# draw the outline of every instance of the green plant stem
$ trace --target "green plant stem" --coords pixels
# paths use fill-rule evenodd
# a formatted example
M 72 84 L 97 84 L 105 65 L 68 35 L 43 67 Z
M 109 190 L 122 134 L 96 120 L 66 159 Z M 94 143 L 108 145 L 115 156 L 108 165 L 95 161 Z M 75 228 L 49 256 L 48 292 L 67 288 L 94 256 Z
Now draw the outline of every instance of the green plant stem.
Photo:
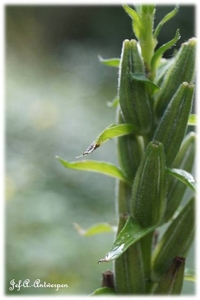
M 140 240 L 140 242 L 142 254 L 144 266 L 144 270 L 145 282 L 146 282 L 145 286 L 145 290 L 146 294 L 150 294 L 150 290 L 151 292 L 153 282 L 151 280 L 151 262 L 152 248 L 152 244 L 154 232 L 152 232 L 150 233 Z
M 133 294 L 138 295 L 145 294 L 145 289 L 146 283 L 145 279 L 144 270 L 143 254 L 141 250 L 141 245 L 140 241 L 134 244 L 127 249 L 123 254 L 114 261 L 115 285 L 115 291 L 119 294 Z M 127 214 L 121 214 L 119 218 L 117 236 L 121 230 L 124 226 L 127 220 Z
M 116 183 L 116 211 L 117 217 L 118 217 L 123 214 L 129 214 L 130 212 L 129 201 L 131 193 L 131 189 L 129 185 L 126 183 L 120 180 L 119 179 Z
M 141 15 L 142 23 L 144 27 L 144 30 L 142 30 L 142 34 L 140 36 L 140 43 L 142 51 L 142 54 L 145 64 L 147 76 L 151 71 L 151 60 L 154 53 L 154 50 L 156 45 L 156 41 L 153 35 L 154 17 L 154 13 L 155 9 L 153 5 L 143 5 L 141 9 Z

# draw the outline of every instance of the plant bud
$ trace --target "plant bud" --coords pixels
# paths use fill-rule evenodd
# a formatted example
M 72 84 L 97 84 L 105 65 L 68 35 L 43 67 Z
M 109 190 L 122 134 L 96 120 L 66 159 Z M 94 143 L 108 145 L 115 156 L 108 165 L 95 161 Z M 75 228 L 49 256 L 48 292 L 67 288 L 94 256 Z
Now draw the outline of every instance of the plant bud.
M 195 201 L 193 196 L 187 203 L 176 218 L 172 221 L 170 225 L 156 246 L 152 258 L 152 267 L 153 271 L 152 276 L 155 281 L 159 280 L 160 278 L 166 271 L 169 267 L 174 257 L 179 256 L 186 257 L 194 237 L 195 215 L 194 211 L 195 207 L 194 203 Z
M 163 82 L 162 83 L 160 93 L 159 91 L 155 100 L 156 104 L 155 109 L 155 114 L 159 120 L 162 116 L 168 104 L 178 88 L 181 83 L 184 82 L 192 83 L 194 78 L 195 70 L 195 62 L 196 48 L 197 38 L 190 38 L 187 42 L 183 43 L 181 47 L 176 55 L 173 63 L 166 74 Z
M 138 45 L 136 40 L 126 40 L 123 42 L 122 53 L 120 62 L 119 75 L 119 101 L 122 112 L 123 117 L 125 122 L 133 124 L 136 128 L 136 134 L 142 134 L 147 133 L 150 131 L 152 123 L 152 114 L 147 91 L 146 86 L 144 81 L 132 79 L 131 75 L 145 75 L 143 61 L 138 49 Z
M 190 85 L 186 82 L 183 82 L 180 86 L 168 105 L 163 116 L 160 121 L 156 130 L 153 137 L 153 140 L 163 142 L 166 159 L 166 163 L 167 167 L 170 167 L 174 160 L 178 152 L 185 134 L 187 127 L 188 120 L 191 110 L 194 91 L 194 85 Z
M 164 273 L 159 282 L 155 291 L 154 290 L 154 294 L 159 295 L 177 295 L 181 294 L 184 276 L 185 260 L 183 257 L 178 257 L 178 256 L 173 259 L 173 260 L 168 270 Z
M 163 146 L 160 142 L 150 142 L 147 147 L 133 182 L 131 201 L 131 213 L 141 226 L 146 227 L 153 226 L 161 222 L 165 209 L 166 205 L 166 181 L 165 158 Z

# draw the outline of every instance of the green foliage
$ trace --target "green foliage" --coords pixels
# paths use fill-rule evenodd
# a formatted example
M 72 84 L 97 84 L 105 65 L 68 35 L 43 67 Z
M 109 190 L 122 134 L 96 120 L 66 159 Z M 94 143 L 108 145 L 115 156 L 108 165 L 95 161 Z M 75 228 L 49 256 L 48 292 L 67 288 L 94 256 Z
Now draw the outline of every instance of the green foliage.
M 195 192 L 196 190 L 196 186 L 195 181 L 192 175 L 186 171 L 184 170 L 172 168 L 173 169 L 167 169 L 168 173 L 179 179 L 189 187 Z
M 111 125 L 102 132 L 82 155 L 90 154 L 103 143 L 114 137 L 118 138 L 117 146 L 120 168 L 105 162 L 85 161 L 74 162 L 70 163 L 62 159 L 58 158 L 65 167 L 75 169 L 98 172 L 117 178 L 116 204 L 117 208 L 118 226 L 116 237 L 109 252 L 98 262 L 108 262 L 114 260 L 114 291 L 118 294 L 158 294 L 169 295 L 180 294 L 182 289 L 185 270 L 185 260 L 194 238 L 195 181 L 191 173 L 194 160 L 194 138 L 185 138 L 188 128 L 188 124 L 196 124 L 195 118 L 191 112 L 194 94 L 195 55 L 196 47 L 196 39 L 192 38 L 182 46 L 172 59 L 162 61 L 163 53 L 176 44 L 180 37 L 178 28 L 174 38 L 155 50 L 159 34 L 163 25 L 177 14 L 178 7 L 164 17 L 154 31 L 154 19 L 156 9 L 154 5 L 140 5 L 133 9 L 127 5 L 123 5 L 125 12 L 131 17 L 133 31 L 137 39 L 123 40 L 120 63 L 118 59 L 100 60 L 104 64 L 113 67 L 119 67 L 118 94 L 114 101 L 113 107 L 117 107 L 117 117 L 118 125 Z M 155 232 L 169 220 L 168 228 L 164 232 L 158 242 L 152 247 Z M 180 206 L 186 191 L 186 187 L 191 188 L 192 196 L 183 206 L 180 211 Z M 178 198 L 174 204 L 168 196 Z M 192 156 L 189 162 L 184 161 L 184 157 Z M 173 195 L 180 192 L 179 198 Z
M 101 288 L 100 288 L 94 291 L 90 296 L 96 296 L 101 295 L 99 296 L 104 295 L 109 296 L 109 295 L 111 296 L 116 295 L 115 291 L 111 288 L 107 287 L 103 287 Z
M 173 170 L 167 169 L 168 173 L 167 178 L 168 183 L 167 204 L 165 212 L 165 217 L 163 218 L 167 221 L 172 218 L 182 201 L 182 200 L 187 188 L 187 186 L 193 189 L 194 185 L 194 181 L 192 180 L 187 181 L 185 177 L 175 177 L 179 174 L 173 173 Z M 186 136 L 183 141 L 180 149 L 172 165 L 172 169 L 178 169 L 178 172 L 189 172 L 189 179 L 190 179 L 195 157 L 196 141 L 196 134 L 193 132 L 189 132 Z
M 117 125 L 111 124 L 113 125 L 108 126 L 95 140 L 87 149 L 82 155 L 77 157 L 78 158 L 85 155 L 92 153 L 93 151 L 104 143 L 112 138 L 114 138 L 122 136 L 127 135 L 136 131 L 135 126 L 132 124 L 121 124 Z
M 104 59 L 100 56 L 98 56 L 100 62 L 105 65 L 112 67 L 116 67 L 118 68 L 120 63 L 120 59 L 119 58 L 105 59 Z
M 95 224 L 89 228 L 85 230 L 86 229 L 81 228 L 79 224 L 75 223 L 74 222 L 74 227 L 80 235 L 85 236 L 90 236 L 105 233 L 109 232 L 113 232 L 114 230 L 110 224 L 106 223 L 99 223 Z
M 56 158 L 67 168 L 72 168 L 70 169 L 78 170 L 94 172 L 100 173 L 102 174 L 116 178 L 126 182 L 128 182 L 128 178 L 125 175 L 121 169 L 114 165 L 110 163 L 97 161 L 88 160 L 73 162 L 69 162 L 57 156 Z
M 105 258 L 99 260 L 99 264 L 101 262 L 107 262 L 113 260 L 117 258 L 125 252 L 130 246 L 138 241 L 143 237 L 154 230 L 155 230 L 155 226 L 152 226 L 147 228 L 143 228 L 133 217 L 129 217 L 125 224 L 123 228 L 118 235 L 114 243 L 113 244 L 112 248 L 109 252 L 105 257 Z

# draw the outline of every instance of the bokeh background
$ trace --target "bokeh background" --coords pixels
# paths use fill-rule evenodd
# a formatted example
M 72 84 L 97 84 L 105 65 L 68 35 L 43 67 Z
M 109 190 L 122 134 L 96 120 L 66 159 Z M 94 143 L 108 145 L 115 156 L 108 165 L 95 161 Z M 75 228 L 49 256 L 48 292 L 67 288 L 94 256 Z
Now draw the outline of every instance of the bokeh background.
M 104 256 L 111 246 L 114 237 L 113 232 L 92 237 L 82 237 L 74 230 L 73 221 L 86 229 L 94 223 L 107 222 L 115 226 L 115 180 L 101 175 L 67 170 L 54 158 L 56 154 L 71 162 L 87 148 L 97 135 L 107 126 L 115 121 L 115 109 L 107 107 L 106 102 L 115 98 L 117 91 L 117 69 L 104 66 L 98 61 L 97 55 L 107 58 L 120 56 L 122 41 L 126 38 L 133 38 L 130 19 L 119 5 L 112 6 L 94 5 L 38 6 L 6 5 L 5 9 L 6 83 L 6 110 L 5 114 L 6 126 L 6 233 L 5 294 L 29 295 L 43 294 L 88 295 L 101 285 L 101 273 L 112 268 L 112 263 L 98 265 L 97 261 Z M 176 47 L 194 35 L 195 15 L 195 7 L 182 5 L 177 16 L 163 27 L 159 40 L 159 45 L 165 43 L 174 36 L 176 28 L 180 28 L 181 38 Z M 32 281 L 38 278 L 43 282 L 58 283 L 67 283 L 69 287 L 58 291 L 51 289 L 24 288 L 19 291 L 9 291 L 10 279 L 23 280 L 28 278 Z M 116 142 L 112 140 L 90 155 L 90 159 L 103 160 L 117 164 Z M 173 10 L 172 6 L 158 6 L 155 22 L 156 25 L 165 14 Z M 194 294 L 194 283 L 186 282 L 183 289 L 183 294 Z M 187 263 L 188 267 L 194 268 L 194 249 L 191 249 Z M 166 53 L 166 57 L 171 57 L 175 48 Z

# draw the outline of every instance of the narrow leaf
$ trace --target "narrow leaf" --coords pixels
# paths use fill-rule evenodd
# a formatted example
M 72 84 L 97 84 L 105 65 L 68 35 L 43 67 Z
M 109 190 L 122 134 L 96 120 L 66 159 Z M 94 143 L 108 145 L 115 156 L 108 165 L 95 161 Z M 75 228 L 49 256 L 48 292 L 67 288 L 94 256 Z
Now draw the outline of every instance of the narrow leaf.
M 131 74 L 130 75 L 131 79 L 138 81 L 144 82 L 145 83 L 151 86 L 152 90 L 152 92 L 158 91 L 161 88 L 153 82 L 148 79 L 144 74 L 137 74 L 133 73 Z
M 161 58 L 165 51 L 169 49 L 174 45 L 176 44 L 176 43 L 179 39 L 180 38 L 179 29 L 176 32 L 175 37 L 170 41 L 160 47 L 155 53 L 152 58 L 151 63 L 152 69 L 153 71 L 156 70 L 157 67 Z
M 164 79 L 165 75 L 167 71 L 171 66 L 174 61 L 174 57 L 173 57 L 169 59 L 161 58 L 159 65 L 156 70 L 156 75 L 155 79 L 154 79 L 157 85 L 160 86 Z
M 164 17 L 157 26 L 154 32 L 154 38 L 157 38 L 163 25 L 172 18 L 176 15 L 179 9 L 179 8 L 180 7 L 176 6 L 173 11 L 172 11 L 166 15 Z
M 188 125 L 192 125 L 193 126 L 197 125 L 197 115 L 195 114 L 190 114 L 188 122 Z
M 184 276 L 184 280 L 188 281 L 192 281 L 195 282 L 196 280 L 196 275 L 195 271 L 191 269 L 185 268 Z
M 119 102 L 119 98 L 117 95 L 112 101 L 108 101 L 107 104 L 108 107 L 114 107 L 114 108 L 118 106 Z
M 107 66 L 119 68 L 120 60 L 119 58 L 103 59 L 99 54 L 98 58 L 101 63 Z
M 117 237 L 111 249 L 105 257 L 99 260 L 99 264 L 101 262 L 108 262 L 113 260 L 117 258 L 128 249 L 129 246 L 133 244 L 139 240 L 144 236 L 153 231 L 156 227 L 154 226 L 146 228 L 141 227 L 132 217 L 129 217 L 125 225 Z
M 106 162 L 89 160 L 85 160 L 74 162 L 69 162 L 64 160 L 58 156 L 55 157 L 67 168 L 78 170 L 94 172 L 102 174 L 116 178 L 121 180 L 127 182 L 128 180 L 125 175 L 122 171 L 121 169 L 114 165 Z
M 181 169 L 172 168 L 172 169 L 167 168 L 167 172 L 171 175 L 172 175 L 180 180 L 184 183 L 194 191 L 196 191 L 196 184 L 194 179 L 192 175 L 186 171 Z
M 140 39 L 140 34 L 142 30 L 143 32 L 144 28 L 140 15 L 133 9 L 127 5 L 123 5 L 123 7 L 126 13 L 130 16 L 133 21 L 133 29 L 135 34 L 138 39 Z
M 116 294 L 114 290 L 115 289 L 113 289 L 109 287 L 103 287 L 98 289 L 97 289 L 91 294 L 90 295 L 90 296 L 103 295 L 110 296 L 108 295 L 114 296 L 112 295 Z
M 134 132 L 135 128 L 134 125 L 130 124 L 123 124 L 115 125 L 113 124 L 109 126 L 103 131 L 101 133 L 95 140 L 86 150 L 83 154 L 77 157 L 78 158 L 80 157 L 91 153 L 102 144 L 107 141 L 113 138 L 126 135 L 131 133 Z
M 86 229 L 81 228 L 79 224 L 75 223 L 73 223 L 74 227 L 80 235 L 85 236 L 91 236 L 104 233 L 113 232 L 114 232 L 114 230 L 112 226 L 110 224 L 106 223 L 98 223 L 93 225 L 89 228 L 85 230 Z
M 135 22 L 140 23 L 141 21 L 140 15 L 133 9 L 127 5 L 125 4 L 124 3 L 123 7 L 126 12 Z

